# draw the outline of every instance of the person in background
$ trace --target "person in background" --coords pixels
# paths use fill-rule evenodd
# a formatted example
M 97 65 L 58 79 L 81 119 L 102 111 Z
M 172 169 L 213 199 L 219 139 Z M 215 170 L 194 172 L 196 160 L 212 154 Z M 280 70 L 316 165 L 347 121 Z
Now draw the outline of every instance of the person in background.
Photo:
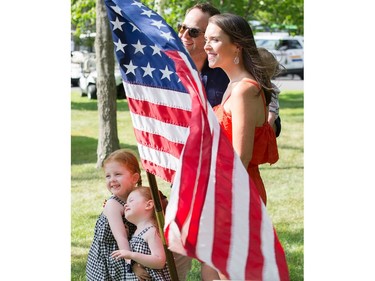
M 271 97 L 271 101 L 269 105 L 269 110 L 268 121 L 271 126 L 274 130 L 277 138 L 280 134 L 281 130 L 281 120 L 279 114 L 279 98 L 280 90 L 275 84 L 271 82 L 271 84 L 274 90 Z M 281 73 L 285 69 L 277 60 L 273 54 L 264 48 L 258 48 L 259 55 L 265 67 L 267 75 L 271 79 L 275 77 Z
M 131 250 L 122 249 L 114 251 L 111 256 L 117 260 L 122 259 L 127 260 L 126 267 L 127 265 L 126 275 L 124 280 L 131 281 L 131 280 L 138 281 L 137 276 L 132 272 L 130 260 L 136 262 L 144 266 L 153 281 L 170 281 L 171 279 L 168 268 L 166 264 L 166 256 L 159 231 L 156 219 L 154 207 L 154 202 L 152 198 L 150 187 L 141 186 L 136 188 L 129 194 L 125 208 L 125 218 L 130 222 L 136 225 L 137 229 L 129 241 Z
M 205 39 L 206 43 L 204 47 L 208 57 L 208 63 L 211 68 L 222 68 L 228 76 L 230 81 L 220 104 L 213 108 L 221 127 L 231 142 L 235 151 L 239 156 L 250 177 L 254 182 L 261 198 L 266 206 L 267 200 L 266 191 L 259 170 L 259 165 L 265 163 L 275 164 L 279 157 L 275 133 L 268 122 L 268 106 L 271 100 L 271 96 L 274 91 L 269 76 L 266 71 L 257 49 L 251 28 L 245 19 L 236 15 L 227 13 L 215 15 L 209 18 L 209 22 L 205 32 Z M 220 279 L 213 276 L 211 280 Z
M 125 280 L 125 264 L 124 260 L 116 260 L 111 257 L 111 253 L 119 249 L 130 249 L 129 245 L 128 236 L 134 233 L 136 226 L 129 222 L 124 217 L 124 206 L 128 196 L 133 188 L 142 184 L 141 172 L 137 158 L 131 151 L 120 149 L 110 154 L 103 164 L 106 182 L 106 186 L 111 195 L 109 199 L 105 202 L 104 208 L 97 221 L 95 227 L 93 241 L 88 254 L 86 269 L 86 276 L 88 281 L 107 280 L 113 280 L 120 281 Z M 136 267 L 137 274 L 143 281 L 150 277 L 145 270 L 139 267 Z
M 208 19 L 212 16 L 220 13 L 220 11 L 209 3 L 199 3 L 188 9 L 182 23 L 178 24 L 178 34 L 183 44 L 189 53 L 196 66 L 199 73 L 206 92 L 208 102 L 213 107 L 221 103 L 222 97 L 229 82 L 229 79 L 222 69 L 218 68 L 213 69 L 208 66 L 207 55 L 204 50 L 204 43 L 205 45 L 204 34 L 208 23 Z

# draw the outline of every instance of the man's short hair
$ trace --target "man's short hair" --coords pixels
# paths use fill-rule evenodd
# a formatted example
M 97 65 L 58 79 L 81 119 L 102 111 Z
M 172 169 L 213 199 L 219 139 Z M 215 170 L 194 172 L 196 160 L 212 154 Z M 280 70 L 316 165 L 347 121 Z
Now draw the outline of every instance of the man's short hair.
M 196 8 L 201 10 L 203 13 L 207 13 L 211 16 L 209 17 L 216 15 L 216 14 L 220 14 L 220 11 L 212 5 L 209 3 L 199 3 L 195 5 L 187 10 L 186 14 L 191 11 L 191 10 Z

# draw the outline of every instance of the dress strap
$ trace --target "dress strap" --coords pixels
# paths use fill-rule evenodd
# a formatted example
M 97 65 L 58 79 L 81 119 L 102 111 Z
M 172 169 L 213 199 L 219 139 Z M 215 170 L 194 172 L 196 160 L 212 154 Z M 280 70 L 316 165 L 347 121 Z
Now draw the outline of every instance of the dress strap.
M 107 200 L 112 199 L 114 199 L 115 200 L 124 206 L 124 205 L 127 203 L 121 200 L 121 199 L 114 195 L 113 195 Z
M 263 89 L 260 91 L 260 93 L 262 97 L 264 109 L 265 121 L 265 123 L 268 122 L 268 119 L 266 106 L 265 95 Z
M 150 226 L 149 226 L 142 230 L 137 236 L 140 237 L 144 235 L 142 234 L 144 234 L 151 228 L 155 226 L 152 225 Z
M 260 87 L 258 82 L 252 79 L 248 78 L 244 78 L 243 80 L 245 80 L 245 81 L 250 83 L 256 86 L 259 90 L 260 94 L 262 97 L 264 109 L 265 121 L 265 123 L 268 122 L 266 106 L 265 95 L 263 89 Z

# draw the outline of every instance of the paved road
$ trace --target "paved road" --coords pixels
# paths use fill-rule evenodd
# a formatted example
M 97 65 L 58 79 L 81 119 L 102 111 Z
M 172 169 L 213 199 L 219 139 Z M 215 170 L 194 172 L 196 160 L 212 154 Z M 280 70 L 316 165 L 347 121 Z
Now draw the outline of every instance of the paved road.
M 279 87 L 281 91 L 286 90 L 304 90 L 304 81 L 299 78 L 299 76 L 293 76 L 295 77 L 289 76 L 285 76 L 287 77 L 280 77 L 275 80 L 271 81 L 276 85 Z

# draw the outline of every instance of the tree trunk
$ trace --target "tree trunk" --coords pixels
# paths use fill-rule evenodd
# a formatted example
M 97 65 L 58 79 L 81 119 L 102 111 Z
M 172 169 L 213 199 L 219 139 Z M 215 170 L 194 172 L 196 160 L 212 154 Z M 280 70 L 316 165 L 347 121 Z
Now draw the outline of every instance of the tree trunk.
M 119 142 L 117 130 L 117 106 L 116 101 L 117 96 L 114 72 L 114 50 L 111 32 L 107 13 L 104 2 L 103 0 L 96 0 L 96 12 L 97 16 L 96 23 L 96 34 L 95 45 L 96 59 L 97 79 L 96 83 L 97 87 L 97 96 L 99 120 L 99 132 L 97 152 L 97 163 L 96 167 L 100 169 L 105 158 L 112 152 L 119 149 Z

